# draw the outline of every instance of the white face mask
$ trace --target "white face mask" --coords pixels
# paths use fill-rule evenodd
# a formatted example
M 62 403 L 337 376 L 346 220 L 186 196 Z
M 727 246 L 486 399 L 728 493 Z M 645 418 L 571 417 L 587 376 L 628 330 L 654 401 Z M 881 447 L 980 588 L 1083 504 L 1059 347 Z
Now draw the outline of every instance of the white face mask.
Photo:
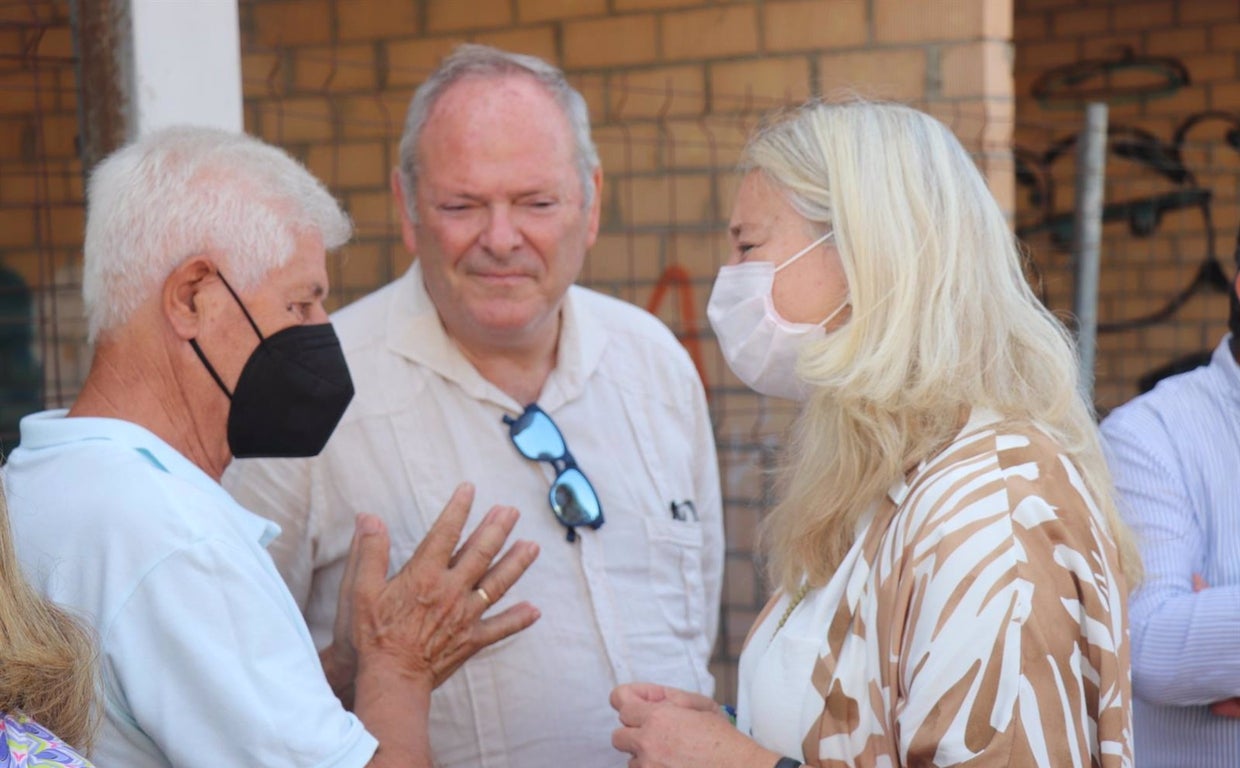
M 707 308 L 708 318 L 719 342 L 724 358 L 735 375 L 756 392 L 770 396 L 799 401 L 807 398 L 810 389 L 796 376 L 795 369 L 798 353 L 808 340 L 825 336 L 824 327 L 848 305 L 847 298 L 826 318 L 818 323 L 792 323 L 781 317 L 773 305 L 772 289 L 776 273 L 793 263 L 831 237 L 833 233 L 829 232 L 776 267 L 771 262 L 759 261 L 723 266 L 718 273 Z

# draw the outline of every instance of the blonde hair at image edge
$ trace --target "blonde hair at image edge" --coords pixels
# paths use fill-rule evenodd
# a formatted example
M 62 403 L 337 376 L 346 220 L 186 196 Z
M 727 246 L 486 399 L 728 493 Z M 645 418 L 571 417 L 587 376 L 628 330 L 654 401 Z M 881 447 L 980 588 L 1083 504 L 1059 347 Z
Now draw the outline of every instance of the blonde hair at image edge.
M 773 583 L 793 592 L 804 578 L 813 586 L 824 585 L 850 548 L 858 519 L 907 469 L 947 445 L 971 407 L 988 408 L 1007 418 L 1032 420 L 1046 429 L 1073 461 L 1103 515 L 1120 554 L 1120 566 L 1132 585 L 1140 578 L 1140 561 L 1129 531 L 1118 516 L 1091 406 L 1079 395 L 1076 353 L 1067 329 L 1036 299 L 1025 277 L 1017 241 L 976 166 L 946 125 L 910 107 L 854 99 L 839 103 L 812 102 L 773 118 L 755 134 L 745 149 L 740 170 L 763 172 L 807 220 L 823 228 L 832 227 L 849 287 L 852 314 L 847 323 L 803 351 L 797 372 L 814 390 L 794 428 L 782 474 L 784 494 L 763 524 L 762 539 Z
M 91 637 L 83 627 L 66 613 L 38 595 L 23 578 L 15 553 L 10 530 L 7 504 L 0 486 L 0 712 L 7 714 L 24 713 L 55 734 L 66 743 L 84 753 L 90 749 L 95 724 L 93 711 L 96 657 Z

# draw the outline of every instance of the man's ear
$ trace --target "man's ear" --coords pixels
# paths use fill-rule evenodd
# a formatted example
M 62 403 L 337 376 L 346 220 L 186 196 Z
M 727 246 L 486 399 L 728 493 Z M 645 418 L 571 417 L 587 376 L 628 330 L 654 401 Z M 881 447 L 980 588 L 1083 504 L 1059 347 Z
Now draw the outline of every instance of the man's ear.
M 175 268 L 164 282 L 161 298 L 163 314 L 176 334 L 186 340 L 194 338 L 198 335 L 202 321 L 200 293 L 210 278 L 217 274 L 215 264 L 203 257 L 193 257 Z
M 416 234 L 414 226 L 410 218 L 408 203 L 401 179 L 399 167 L 394 167 L 390 175 L 390 185 L 393 196 L 398 208 L 401 221 L 401 228 L 402 240 L 409 253 L 416 256 L 417 252 Z
M 595 168 L 590 181 L 593 187 L 593 196 L 588 213 L 587 226 L 587 248 L 593 247 L 596 241 L 600 223 L 603 182 L 603 172 L 601 166 Z

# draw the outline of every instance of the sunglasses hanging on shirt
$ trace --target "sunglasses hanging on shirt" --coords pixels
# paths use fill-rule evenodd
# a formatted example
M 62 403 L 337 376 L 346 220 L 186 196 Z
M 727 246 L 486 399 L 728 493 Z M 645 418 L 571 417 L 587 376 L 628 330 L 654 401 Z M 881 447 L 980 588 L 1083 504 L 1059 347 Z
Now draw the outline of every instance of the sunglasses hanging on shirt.
M 576 538 L 576 528 L 582 526 L 597 530 L 604 522 L 601 504 L 593 486 L 577 466 L 560 431 L 549 415 L 536 404 L 531 402 L 519 417 L 503 416 L 504 423 L 508 425 L 510 438 L 517 449 L 524 457 L 530 460 L 550 463 L 557 473 L 548 492 L 549 504 L 558 521 L 567 528 L 566 541 L 573 542 Z

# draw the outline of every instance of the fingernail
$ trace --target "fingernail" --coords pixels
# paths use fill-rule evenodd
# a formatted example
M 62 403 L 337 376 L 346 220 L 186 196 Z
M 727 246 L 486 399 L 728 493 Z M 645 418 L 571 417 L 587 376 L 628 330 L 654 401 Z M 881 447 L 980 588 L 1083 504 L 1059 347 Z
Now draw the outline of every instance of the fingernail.
M 382 524 L 378 517 L 367 513 L 358 513 L 356 520 L 356 525 L 358 532 L 362 535 L 368 535 L 380 533 L 382 529 Z

